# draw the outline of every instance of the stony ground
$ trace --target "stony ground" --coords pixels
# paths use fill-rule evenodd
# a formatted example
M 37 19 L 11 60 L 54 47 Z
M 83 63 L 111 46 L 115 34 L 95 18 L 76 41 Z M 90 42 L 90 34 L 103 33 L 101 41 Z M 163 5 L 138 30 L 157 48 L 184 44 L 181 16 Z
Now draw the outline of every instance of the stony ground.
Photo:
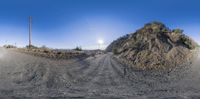
M 13 51 L 6 50 L 4 49 L 0 49 L 0 99 L 3 98 L 36 98 L 36 99 L 40 98 L 44 99 L 53 98 L 73 98 L 92 98 L 96 98 L 103 99 L 101 98 L 112 99 L 155 99 L 159 98 L 166 99 L 191 99 L 196 99 L 200 98 L 200 66 L 199 64 L 200 56 L 198 56 L 190 68 L 179 69 L 175 69 L 169 72 L 153 71 L 144 71 L 133 69 L 123 68 L 127 67 L 118 62 L 116 58 L 110 53 L 95 56 L 84 59 L 53 60 L 29 55 Z M 191 65 L 189 63 L 183 65 Z

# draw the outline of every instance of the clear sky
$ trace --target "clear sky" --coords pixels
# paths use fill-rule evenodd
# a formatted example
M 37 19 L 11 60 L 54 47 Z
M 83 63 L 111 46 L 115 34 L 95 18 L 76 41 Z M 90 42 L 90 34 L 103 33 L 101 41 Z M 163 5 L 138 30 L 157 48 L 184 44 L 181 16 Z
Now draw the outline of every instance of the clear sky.
M 171 28 L 183 28 L 185 33 L 200 43 L 200 0 L 0 0 L 0 45 L 9 44 L 15 44 L 15 43 L 19 46 L 24 46 L 28 44 L 28 16 L 33 16 L 33 44 L 39 46 L 45 45 L 54 48 L 74 48 L 77 46 L 81 46 L 86 49 L 94 49 L 99 47 L 97 41 L 102 38 L 105 47 L 107 45 L 119 37 L 132 32 L 142 27 L 145 23 L 153 21 L 160 21 L 164 23 Z

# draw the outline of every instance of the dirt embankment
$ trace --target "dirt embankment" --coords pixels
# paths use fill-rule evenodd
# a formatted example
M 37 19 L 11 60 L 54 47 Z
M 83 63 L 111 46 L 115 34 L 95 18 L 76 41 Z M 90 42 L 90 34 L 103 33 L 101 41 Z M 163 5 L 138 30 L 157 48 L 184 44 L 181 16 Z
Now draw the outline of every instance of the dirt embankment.
M 195 49 L 197 47 L 197 43 L 195 43 L 192 39 L 187 36 L 183 34 L 183 30 L 177 29 L 172 30 L 167 27 L 163 24 L 159 22 L 153 22 L 147 24 L 143 27 L 135 32 L 136 33 L 129 34 L 116 40 L 108 46 L 107 51 L 111 51 L 115 54 L 126 63 L 131 65 L 134 67 L 142 69 L 164 69 L 173 68 L 177 66 L 179 66 L 185 63 L 190 62 L 193 57 L 191 50 Z

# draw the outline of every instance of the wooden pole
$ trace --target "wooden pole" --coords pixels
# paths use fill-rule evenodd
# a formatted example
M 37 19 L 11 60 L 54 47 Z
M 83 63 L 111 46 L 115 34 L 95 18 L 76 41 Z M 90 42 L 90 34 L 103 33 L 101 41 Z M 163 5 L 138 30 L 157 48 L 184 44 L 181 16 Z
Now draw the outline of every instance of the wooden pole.
M 32 16 L 29 16 L 29 48 L 30 48 L 32 44 L 31 40 L 32 32 Z

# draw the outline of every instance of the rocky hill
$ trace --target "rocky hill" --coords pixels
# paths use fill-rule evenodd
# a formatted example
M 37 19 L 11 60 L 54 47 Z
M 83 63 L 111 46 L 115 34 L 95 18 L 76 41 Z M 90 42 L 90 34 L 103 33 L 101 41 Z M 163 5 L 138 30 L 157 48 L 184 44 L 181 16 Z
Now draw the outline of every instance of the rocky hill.
M 143 69 L 154 69 L 167 68 L 177 66 L 182 64 L 191 60 L 192 57 L 191 50 L 195 48 L 198 45 L 192 39 L 187 36 L 183 34 L 183 30 L 179 29 L 176 29 L 172 30 L 167 27 L 162 23 L 158 22 L 150 22 L 152 23 L 145 24 L 144 27 L 138 30 L 134 33 L 129 34 L 122 37 L 114 41 L 108 46 L 106 50 L 109 51 L 113 51 L 113 53 L 117 55 L 120 59 L 124 60 L 126 63 L 130 64 L 135 67 Z

